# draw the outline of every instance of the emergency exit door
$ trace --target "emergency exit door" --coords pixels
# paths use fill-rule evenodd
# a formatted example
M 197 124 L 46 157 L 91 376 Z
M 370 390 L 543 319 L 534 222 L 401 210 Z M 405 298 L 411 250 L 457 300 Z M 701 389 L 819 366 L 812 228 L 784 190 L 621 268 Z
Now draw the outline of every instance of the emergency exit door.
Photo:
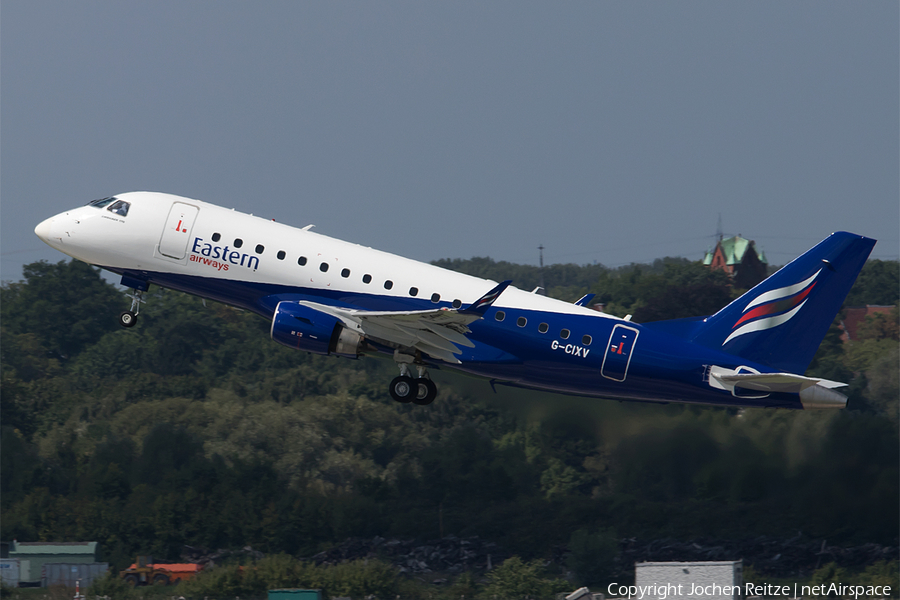
M 614 327 L 608 342 L 601 370 L 601 374 L 606 378 L 621 382 L 625 380 L 636 340 L 639 332 L 634 328 L 619 324 Z
M 192 227 L 199 211 L 197 207 L 179 202 L 174 202 L 170 210 L 159 244 L 159 253 L 165 256 L 176 259 L 183 259 L 186 254 L 186 249 L 191 236 Z

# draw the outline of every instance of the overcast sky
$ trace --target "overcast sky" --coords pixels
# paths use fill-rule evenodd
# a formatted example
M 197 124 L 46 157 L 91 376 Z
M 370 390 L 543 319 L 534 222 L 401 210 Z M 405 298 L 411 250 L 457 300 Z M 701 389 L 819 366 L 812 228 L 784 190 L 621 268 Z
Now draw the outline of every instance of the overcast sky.
M 897 259 L 900 242 L 899 3 L 894 0 L 866 2 L 525 2 L 78 1 L 3 0 L 0 16 L 0 179 L 2 279 L 19 279 L 23 263 L 65 258 L 34 237 L 33 225 L 55 213 L 118 192 L 150 189 L 193 197 L 300 226 L 314 223 L 318 232 L 425 261 L 480 256 L 536 265 L 541 243 L 546 261 L 620 265 L 670 255 L 699 259 L 713 241 L 720 212 L 725 233 L 754 238 L 773 264 L 784 264 L 834 230 L 848 230 L 879 239 L 873 257 Z

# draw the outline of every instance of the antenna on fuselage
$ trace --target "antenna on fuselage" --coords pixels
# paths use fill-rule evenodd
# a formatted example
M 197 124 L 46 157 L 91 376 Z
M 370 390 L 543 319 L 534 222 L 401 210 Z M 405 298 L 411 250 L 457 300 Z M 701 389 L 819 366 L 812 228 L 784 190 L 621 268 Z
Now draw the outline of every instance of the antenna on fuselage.
M 534 291 L 542 295 L 546 295 L 546 290 L 544 282 L 544 274 L 543 251 L 544 247 L 541 243 L 538 248 L 540 252 L 539 257 L 540 270 L 539 271 L 539 290 Z

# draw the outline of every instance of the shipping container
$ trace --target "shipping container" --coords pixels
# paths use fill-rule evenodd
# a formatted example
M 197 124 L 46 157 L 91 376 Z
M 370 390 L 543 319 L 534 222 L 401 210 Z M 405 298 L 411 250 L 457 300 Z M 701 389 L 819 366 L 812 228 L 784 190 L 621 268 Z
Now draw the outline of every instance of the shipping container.
M 0 559 L 0 577 L 4 586 L 13 587 L 18 587 L 20 578 L 20 564 L 18 559 Z
M 292 589 L 275 589 L 268 591 L 268 600 L 323 600 L 322 590 Z
M 46 587 L 52 585 L 63 585 L 69 587 L 74 587 L 79 580 L 81 588 L 86 588 L 96 579 L 105 575 L 108 570 L 108 563 L 45 563 L 42 569 L 41 586 Z
M 22 542 L 14 541 L 10 543 L 9 558 L 20 559 L 20 572 L 19 576 L 20 586 L 37 586 L 41 585 L 44 564 L 91 564 L 97 562 L 96 556 L 97 542 Z
M 650 590 L 644 595 L 656 598 L 666 598 L 666 600 L 697 600 L 700 596 L 704 600 L 737 600 L 741 597 L 742 575 L 742 561 L 709 561 L 705 562 L 647 562 L 635 564 L 635 585 Z

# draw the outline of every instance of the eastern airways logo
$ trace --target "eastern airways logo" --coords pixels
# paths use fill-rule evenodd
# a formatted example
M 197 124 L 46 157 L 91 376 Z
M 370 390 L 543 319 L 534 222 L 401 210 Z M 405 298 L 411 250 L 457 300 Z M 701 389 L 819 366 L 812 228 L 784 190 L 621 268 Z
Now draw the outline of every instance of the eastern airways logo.
M 232 249 L 227 245 L 223 247 L 206 242 L 201 237 L 195 237 L 192 248 L 192 253 L 190 257 L 190 262 L 197 262 L 215 268 L 220 271 L 227 271 L 229 268 L 229 264 L 249 268 L 253 270 L 257 269 L 259 265 L 259 258 Z
M 771 329 L 790 320 L 798 313 L 805 303 L 809 294 L 816 285 L 816 281 L 821 269 L 807 279 L 797 284 L 765 292 L 749 303 L 745 308 L 742 315 L 733 326 L 734 331 L 723 341 L 723 346 L 733 339 L 749 333 Z

